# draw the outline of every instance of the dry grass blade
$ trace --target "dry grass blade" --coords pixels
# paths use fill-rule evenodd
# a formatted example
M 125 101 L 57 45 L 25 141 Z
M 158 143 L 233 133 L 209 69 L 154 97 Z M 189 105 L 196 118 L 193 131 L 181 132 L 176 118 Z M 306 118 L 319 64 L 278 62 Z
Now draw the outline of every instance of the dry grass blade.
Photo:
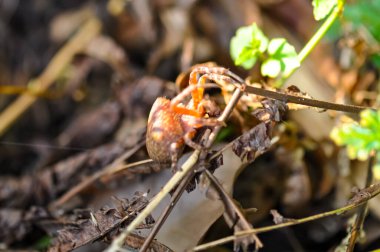
M 227 193 L 222 186 L 211 172 L 207 170 L 205 170 L 206 175 L 210 180 L 212 184 L 217 191 L 225 207 L 225 211 L 228 217 L 229 215 L 229 220 L 236 230 L 247 230 L 252 229 L 252 225 L 247 221 L 240 209 L 236 205 L 232 198 Z M 235 242 L 235 247 L 237 250 L 240 246 L 240 244 L 246 248 L 252 244 L 255 243 L 256 250 L 262 248 L 263 245 L 259 238 L 253 233 L 252 236 L 247 239 L 237 239 Z
M 355 196 L 357 198 L 356 202 L 361 202 L 363 201 L 366 203 L 358 209 L 358 215 L 357 213 L 356 219 L 351 229 L 347 250 L 349 252 L 353 251 L 355 247 L 356 241 L 363 227 L 363 225 L 367 212 L 367 201 L 363 200 L 364 199 L 371 196 L 371 194 L 367 192 L 363 193 L 359 191 Z M 366 187 L 369 187 L 373 179 L 373 167 L 375 163 L 376 157 L 376 152 L 373 151 L 371 154 L 368 165 L 367 170 Z M 351 200 L 351 202 L 355 202 L 354 200 Z
M 70 39 L 57 53 L 52 59 L 42 74 L 36 79 L 31 81 L 30 84 L 36 85 L 37 93 L 42 93 L 50 87 L 58 77 L 62 71 L 70 62 L 75 55 L 83 50 L 93 38 L 97 36 L 101 29 L 102 25 L 97 18 L 91 18 L 83 24 L 75 36 Z M 28 94 L 23 94 L 3 111 L 0 115 L 0 137 L 38 98 L 38 97 Z

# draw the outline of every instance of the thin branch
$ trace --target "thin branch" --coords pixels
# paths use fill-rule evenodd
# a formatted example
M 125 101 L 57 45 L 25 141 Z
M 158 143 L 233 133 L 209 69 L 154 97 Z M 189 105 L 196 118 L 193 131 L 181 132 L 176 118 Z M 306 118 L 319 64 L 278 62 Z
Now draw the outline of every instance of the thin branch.
M 358 213 L 355 221 L 351 229 L 350 237 L 348 243 L 347 250 L 345 251 L 349 252 L 353 252 L 356 242 L 357 238 L 362 230 L 367 210 L 367 202 L 361 206 L 358 210 Z M 372 170 L 376 160 L 376 153 L 377 152 L 373 151 L 370 156 L 367 169 L 367 175 L 365 187 L 368 187 L 371 183 L 373 179 L 373 174 Z
M 241 228 L 247 230 L 252 230 L 252 227 L 246 219 L 242 212 L 241 211 L 236 205 L 234 201 L 231 197 L 224 189 L 217 179 L 215 177 L 209 170 L 205 170 L 205 173 L 209 179 L 210 179 L 211 183 L 218 193 L 221 198 L 222 202 L 224 203 L 226 212 L 231 209 L 236 215 L 240 221 L 236 225 L 241 224 Z M 252 234 L 252 237 L 255 242 L 256 249 L 262 248 L 264 246 L 263 245 L 259 238 L 254 234 Z
M 38 93 L 43 93 L 50 87 L 59 76 L 75 55 L 83 50 L 93 38 L 97 36 L 101 29 L 102 25 L 98 19 L 94 17 L 89 19 L 80 29 L 57 53 L 52 59 L 42 74 L 37 79 L 29 81 L 32 86 L 36 88 Z M 0 115 L 0 137 L 38 98 L 35 96 L 28 94 L 23 94 L 3 111 Z
M 246 85 L 245 90 L 246 92 L 265 97 L 281 101 L 284 101 L 288 103 L 293 103 L 319 108 L 339 111 L 351 113 L 359 113 L 363 110 L 367 109 L 371 109 L 371 108 L 360 106 L 340 104 L 323 101 L 318 100 L 309 98 L 291 95 L 274 91 L 264 89 L 255 87 L 250 85 Z
M 330 216 L 342 214 L 345 212 L 356 208 L 367 202 L 369 200 L 380 194 L 380 183 L 379 183 L 370 186 L 370 187 L 363 189 L 364 193 L 366 197 L 361 197 L 357 200 L 350 200 L 348 205 L 341 208 L 319 214 L 300 219 L 295 219 L 288 222 L 270 226 L 248 230 L 246 231 L 237 232 L 233 235 L 211 242 L 203 244 L 193 248 L 193 251 L 199 251 L 207 249 L 226 243 L 233 241 L 239 237 L 253 234 L 257 234 L 274 230 L 290 226 L 296 225 L 307 222 L 312 221 Z M 355 199 L 355 196 L 352 198 Z
M 169 204 L 166 207 L 156 222 L 153 228 L 146 239 L 145 240 L 139 251 L 142 252 L 146 252 L 154 238 L 173 209 L 178 201 L 185 190 L 187 185 L 193 178 L 195 174 L 193 173 L 189 173 L 181 182 L 175 190 L 175 191 L 171 197 Z

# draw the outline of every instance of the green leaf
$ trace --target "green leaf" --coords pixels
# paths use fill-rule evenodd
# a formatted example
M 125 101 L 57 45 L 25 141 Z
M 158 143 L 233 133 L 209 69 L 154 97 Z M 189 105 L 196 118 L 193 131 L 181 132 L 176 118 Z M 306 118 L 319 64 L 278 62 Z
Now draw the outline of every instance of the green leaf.
M 239 28 L 236 33 L 236 35 L 231 39 L 230 46 L 230 54 L 236 65 L 244 67 L 245 69 L 249 69 L 253 67 L 259 57 L 266 51 L 268 44 L 268 39 L 255 23 L 251 25 Z
M 368 109 L 361 112 L 360 115 L 361 119 L 360 124 L 353 122 L 349 123 L 345 123 L 333 129 L 330 136 L 334 141 L 337 145 L 343 146 L 347 146 L 348 156 L 352 159 L 366 160 L 368 157 L 371 151 L 380 151 L 380 111 L 376 111 Z
M 313 10 L 314 18 L 318 21 L 323 19 L 329 14 L 330 14 L 334 7 L 337 5 L 338 1 L 339 0 L 313 0 L 312 4 L 314 8 Z
M 281 72 L 283 75 L 287 75 L 300 66 L 300 62 L 299 62 L 297 54 L 294 47 L 287 42 L 284 38 L 275 38 L 277 39 L 272 39 L 269 43 L 267 52 L 269 56 L 267 60 L 264 61 L 261 68 L 261 72 L 264 76 L 268 76 L 273 78 L 278 76 Z
M 268 76 L 272 78 L 274 78 L 278 76 L 280 74 L 281 70 L 281 63 L 279 60 L 273 59 L 269 59 L 265 61 L 264 61 L 261 67 L 261 74 L 264 76 Z

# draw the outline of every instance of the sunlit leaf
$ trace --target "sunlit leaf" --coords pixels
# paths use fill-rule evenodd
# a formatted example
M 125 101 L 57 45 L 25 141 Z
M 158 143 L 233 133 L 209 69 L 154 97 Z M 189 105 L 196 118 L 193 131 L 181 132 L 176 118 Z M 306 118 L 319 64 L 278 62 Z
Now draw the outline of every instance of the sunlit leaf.
M 380 111 L 376 111 L 368 109 L 361 112 L 360 117 L 361 117 L 360 124 L 353 122 L 348 123 L 344 123 L 337 127 L 333 129 L 330 135 L 337 145 L 346 146 L 349 157 L 352 159 L 366 160 L 368 157 L 371 151 L 380 151 Z
M 290 73 L 295 69 L 298 68 L 300 65 L 297 54 L 294 47 L 287 42 L 284 38 L 275 38 L 277 39 L 272 39 L 269 43 L 267 51 L 268 55 L 268 59 L 263 63 L 261 68 L 261 72 L 264 76 L 268 76 L 273 78 L 278 76 L 281 72 L 284 76 Z
M 314 18 L 318 21 L 324 19 L 327 15 L 331 13 L 332 9 L 337 5 L 338 1 L 339 0 L 313 0 L 312 4 L 314 8 L 313 10 Z
M 281 63 L 279 60 L 273 59 L 269 59 L 265 61 L 264 61 L 261 67 L 261 74 L 264 76 L 268 76 L 272 78 L 274 78 L 280 74 L 281 70 Z
M 268 39 L 255 23 L 251 25 L 239 28 L 237 31 L 235 36 L 231 39 L 230 46 L 230 54 L 236 65 L 244 67 L 245 69 L 249 69 L 253 67 L 259 57 L 266 51 L 268 44 Z

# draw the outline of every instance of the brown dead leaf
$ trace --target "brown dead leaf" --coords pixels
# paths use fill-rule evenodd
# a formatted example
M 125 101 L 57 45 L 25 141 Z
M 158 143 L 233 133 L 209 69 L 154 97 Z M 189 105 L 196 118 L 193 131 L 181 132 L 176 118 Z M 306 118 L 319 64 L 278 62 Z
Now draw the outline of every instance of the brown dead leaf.
M 129 201 L 128 199 L 118 200 L 114 208 L 105 207 L 93 213 L 89 211 L 87 218 L 79 219 L 72 223 L 65 224 L 63 229 L 58 232 L 58 237 L 57 237 L 48 251 L 65 251 L 72 250 L 94 241 L 107 238 L 105 237 L 113 236 L 112 232 L 119 228 L 125 227 L 130 222 L 137 216 L 139 212 L 145 208 L 149 201 L 145 194 L 141 193 L 136 193 L 134 197 Z M 147 223 L 151 223 L 151 216 L 146 219 Z
M 246 158 L 250 161 L 252 161 L 258 156 L 268 150 L 271 144 L 271 139 L 270 132 L 271 128 L 270 123 L 265 123 L 263 122 L 253 128 L 248 132 L 244 134 L 240 137 L 234 141 L 233 148 L 233 152 L 242 159 L 242 160 Z

